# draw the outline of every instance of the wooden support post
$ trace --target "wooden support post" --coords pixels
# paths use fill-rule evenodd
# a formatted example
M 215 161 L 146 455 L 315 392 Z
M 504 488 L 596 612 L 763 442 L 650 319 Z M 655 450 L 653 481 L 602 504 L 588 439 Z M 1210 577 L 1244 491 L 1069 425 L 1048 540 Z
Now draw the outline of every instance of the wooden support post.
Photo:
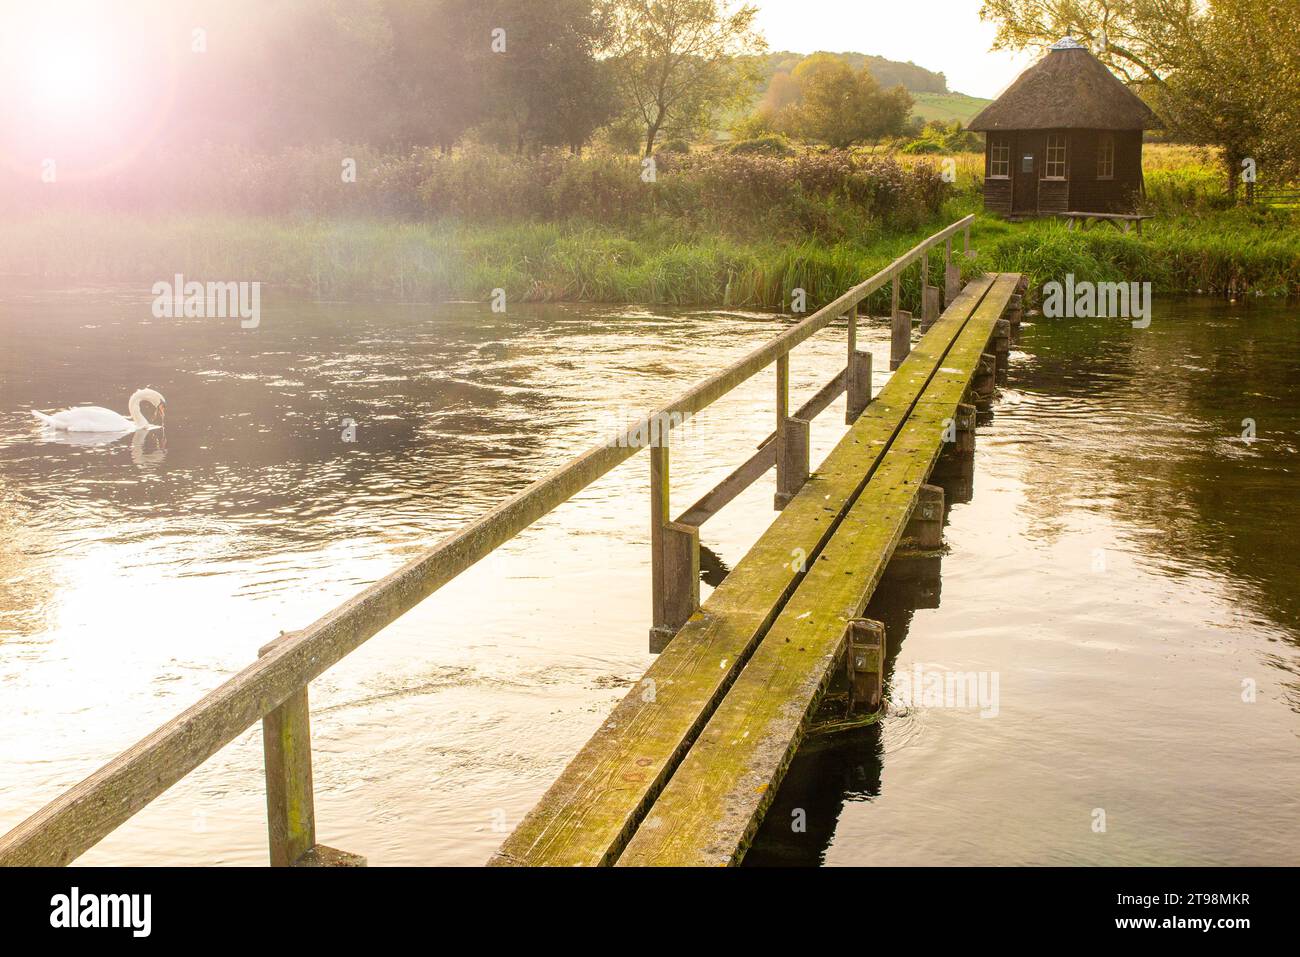
M 810 421 L 788 417 L 777 450 L 777 489 L 774 499 L 774 507 L 778 510 L 783 510 L 800 490 L 810 474 Z
M 263 718 L 263 733 L 270 863 L 274 867 L 291 866 L 316 845 L 308 690 L 305 685 Z M 260 649 L 259 657 L 266 655 L 282 637 Z
M 996 322 L 993 338 L 994 353 L 996 360 L 996 370 L 998 374 L 1005 374 L 1009 366 L 1009 357 L 1011 342 L 1011 322 L 1007 319 L 1001 319 Z
M 987 411 L 992 405 L 996 389 L 996 373 L 997 363 L 995 354 L 985 352 L 981 356 L 978 369 L 973 381 L 972 388 L 975 395 L 975 404 L 978 411 Z
M 810 473 L 809 421 L 789 417 L 789 353 L 779 356 L 776 365 L 776 390 L 777 429 L 776 444 L 777 489 L 774 499 L 774 507 L 781 511 L 800 489 Z
M 851 619 L 846 630 L 846 667 L 849 689 L 849 711 L 872 712 L 880 709 L 883 696 L 883 680 L 886 655 L 885 631 L 883 623 L 867 619 Z
M 1023 319 L 1023 296 L 1019 294 L 1012 296 L 1006 315 L 1010 324 L 1010 330 L 1012 341 L 1018 339 L 1020 332 L 1020 326 Z
M 923 309 L 920 330 L 923 335 L 938 319 L 942 310 L 942 291 L 937 287 L 926 285 L 923 290 Z
M 953 447 L 955 453 L 961 455 L 969 455 L 975 451 L 976 425 L 976 409 L 974 405 L 964 403 L 958 405 L 955 421 L 956 429 L 956 440 Z
M 943 543 L 943 529 L 945 513 L 943 488 L 925 483 L 918 490 L 917 501 L 910 520 L 904 532 L 904 537 L 914 549 L 931 550 L 942 548 Z
M 958 406 L 955 418 L 945 422 L 944 446 L 931 474 L 932 480 L 947 482 L 955 478 L 969 478 L 973 473 L 976 427 L 976 406 L 963 403 Z M 949 502 L 969 500 L 948 495 Z
M 651 463 L 651 520 L 652 626 L 650 630 L 649 651 L 654 654 L 662 651 L 699 606 L 699 543 L 698 528 L 670 521 L 669 468 L 668 437 L 665 430 L 650 447 Z
M 855 422 L 871 401 L 872 375 L 872 353 L 865 351 L 855 351 L 850 354 L 849 360 L 846 414 L 846 425 Z
M 912 316 L 910 312 L 898 310 L 893 314 L 891 333 L 891 370 L 896 370 L 910 353 L 911 347 Z

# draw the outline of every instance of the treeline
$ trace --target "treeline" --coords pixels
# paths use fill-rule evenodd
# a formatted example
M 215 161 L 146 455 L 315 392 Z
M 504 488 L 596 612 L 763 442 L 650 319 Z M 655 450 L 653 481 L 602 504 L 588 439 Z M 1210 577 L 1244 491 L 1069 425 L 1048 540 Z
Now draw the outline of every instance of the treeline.
M 45 103 L 26 100 L 32 72 L 25 64 L 0 62 L 0 154 L 30 168 L 55 144 L 64 167 L 94 167 L 156 144 L 214 142 L 267 150 L 335 141 L 360 142 L 387 149 L 429 147 L 446 150 L 468 139 L 520 152 L 556 147 L 578 150 L 600 135 L 621 148 L 650 154 L 662 139 L 694 136 L 709 128 L 719 109 L 751 98 L 758 78 L 751 61 L 765 46 L 754 26 L 755 9 L 729 0 L 119 0 L 99 13 L 106 35 L 77 71 L 95 71 L 127 88 L 108 116 L 90 116 L 72 136 L 68 125 L 43 130 Z

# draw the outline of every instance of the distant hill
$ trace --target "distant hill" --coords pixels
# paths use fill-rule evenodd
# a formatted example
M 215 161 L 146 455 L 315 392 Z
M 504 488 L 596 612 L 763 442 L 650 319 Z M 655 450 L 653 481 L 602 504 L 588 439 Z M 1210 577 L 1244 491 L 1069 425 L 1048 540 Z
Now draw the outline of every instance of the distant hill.
M 905 63 L 855 52 L 843 52 L 834 54 L 846 60 L 855 71 L 866 65 L 879 83 L 886 88 L 901 84 L 911 92 L 948 93 L 946 76 L 941 72 L 933 72 L 909 62 Z M 760 58 L 765 79 L 769 80 L 777 72 L 790 72 L 808 55 L 779 50 Z
M 937 120 L 947 122 L 958 120 L 965 126 L 993 100 L 948 92 L 942 93 L 912 92 L 915 103 L 913 114 L 926 121 Z
M 836 53 L 856 70 L 865 65 L 880 84 L 887 88 L 902 84 L 915 99 L 914 114 L 924 120 L 961 121 L 964 125 L 989 104 L 990 100 L 949 91 L 945 74 L 929 70 L 910 62 L 893 61 L 882 57 L 853 52 Z M 790 72 L 809 55 L 785 51 L 777 51 L 759 58 L 761 74 L 765 77 L 753 104 L 760 103 L 773 75 L 779 72 Z

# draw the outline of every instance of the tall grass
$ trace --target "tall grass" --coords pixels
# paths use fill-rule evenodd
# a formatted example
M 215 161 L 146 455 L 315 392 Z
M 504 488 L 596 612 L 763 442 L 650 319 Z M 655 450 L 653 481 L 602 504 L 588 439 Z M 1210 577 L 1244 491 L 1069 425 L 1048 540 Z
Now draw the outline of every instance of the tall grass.
M 636 231 L 589 222 L 474 224 L 445 220 L 427 224 L 380 221 L 325 221 L 285 222 L 272 219 L 216 216 L 143 218 L 50 214 L 13 223 L 0 233 L 0 272 L 72 280 L 110 280 L 139 283 L 143 290 L 178 271 L 188 278 L 251 280 L 282 286 L 316 298 L 421 301 L 489 298 L 494 289 L 504 288 L 510 301 L 582 300 L 782 309 L 789 305 L 794 288 L 805 289 L 810 307 L 830 301 L 946 222 L 946 213 L 909 230 L 830 241 L 745 240 L 714 233 L 685 237 L 670 225 L 652 223 Z M 904 285 L 904 302 L 917 308 L 919 281 Z
M 512 301 L 578 300 L 785 309 L 795 289 L 804 289 L 811 308 L 832 300 L 928 234 L 970 212 L 980 213 L 973 239 L 979 257 L 962 268 L 1024 272 L 1036 287 L 1069 274 L 1096 281 L 1150 281 L 1159 292 L 1295 294 L 1300 286 L 1300 215 L 1288 210 L 1225 208 L 1214 155 L 1163 146 L 1149 151 L 1148 204 L 1157 214 L 1140 237 L 1103 227 L 1071 233 L 1055 220 L 1010 224 L 982 213 L 978 189 L 983 160 L 977 153 L 953 156 L 958 182 L 943 185 L 934 158 L 891 160 L 868 152 L 794 156 L 672 156 L 661 163 L 654 183 L 643 182 L 639 162 L 615 157 L 516 157 L 474 152 L 446 158 L 422 154 L 370 184 L 371 193 L 332 193 L 320 180 L 334 171 L 318 154 L 309 175 L 296 165 L 275 175 L 307 177 L 300 187 L 245 196 L 216 192 L 185 212 L 94 204 L 90 195 L 24 208 L 0 230 L 0 274 L 138 282 L 144 288 L 179 271 L 195 279 L 259 280 L 319 298 L 419 301 L 486 298 L 502 287 Z M 910 269 L 903 279 L 903 308 L 919 309 L 919 277 Z M 389 210 L 413 201 L 420 215 Z M 253 164 L 246 186 L 267 170 Z M 340 195 L 359 207 L 335 210 Z M 884 292 L 869 307 L 884 312 Z M 931 283 L 941 283 L 937 256 Z
M 731 154 L 725 151 L 660 155 L 651 169 L 634 157 L 595 152 L 580 157 L 557 151 L 520 156 L 477 146 L 445 154 L 426 149 L 398 154 L 339 144 L 261 154 L 235 148 L 204 147 L 189 154 L 147 157 L 97 180 L 47 183 L 13 176 L 0 181 L 0 212 L 15 216 L 64 212 L 302 219 L 425 221 L 446 219 L 484 224 L 578 220 L 640 229 L 647 221 L 672 220 L 679 231 L 751 236 L 844 238 L 867 228 L 910 228 L 931 218 L 944 198 L 944 185 L 935 164 L 909 163 L 844 151 L 806 152 L 787 157 Z
M 1300 217 L 1284 211 L 1260 209 L 1229 209 L 1217 213 L 1158 218 L 1147 223 L 1142 236 L 1120 233 L 1106 226 L 1083 232 L 1066 230 L 1062 223 L 1046 220 L 1016 225 L 981 220 L 979 262 L 988 270 L 1023 272 L 1031 278 L 1031 290 L 1072 273 L 1076 279 L 1094 281 L 1151 282 L 1154 290 L 1163 293 L 1199 293 L 1229 297 L 1300 294 Z

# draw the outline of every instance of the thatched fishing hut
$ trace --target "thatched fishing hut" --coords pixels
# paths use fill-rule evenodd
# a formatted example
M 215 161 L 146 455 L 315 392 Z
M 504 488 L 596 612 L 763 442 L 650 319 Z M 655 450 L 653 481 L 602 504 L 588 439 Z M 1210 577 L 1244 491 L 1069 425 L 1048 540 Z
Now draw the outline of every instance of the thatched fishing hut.
M 1104 213 L 1133 213 L 1143 192 L 1142 153 L 1143 131 L 1161 125 L 1152 110 L 1083 46 L 1066 36 L 970 123 L 969 130 L 986 133 L 985 209 L 1012 218 L 1080 211 Z

